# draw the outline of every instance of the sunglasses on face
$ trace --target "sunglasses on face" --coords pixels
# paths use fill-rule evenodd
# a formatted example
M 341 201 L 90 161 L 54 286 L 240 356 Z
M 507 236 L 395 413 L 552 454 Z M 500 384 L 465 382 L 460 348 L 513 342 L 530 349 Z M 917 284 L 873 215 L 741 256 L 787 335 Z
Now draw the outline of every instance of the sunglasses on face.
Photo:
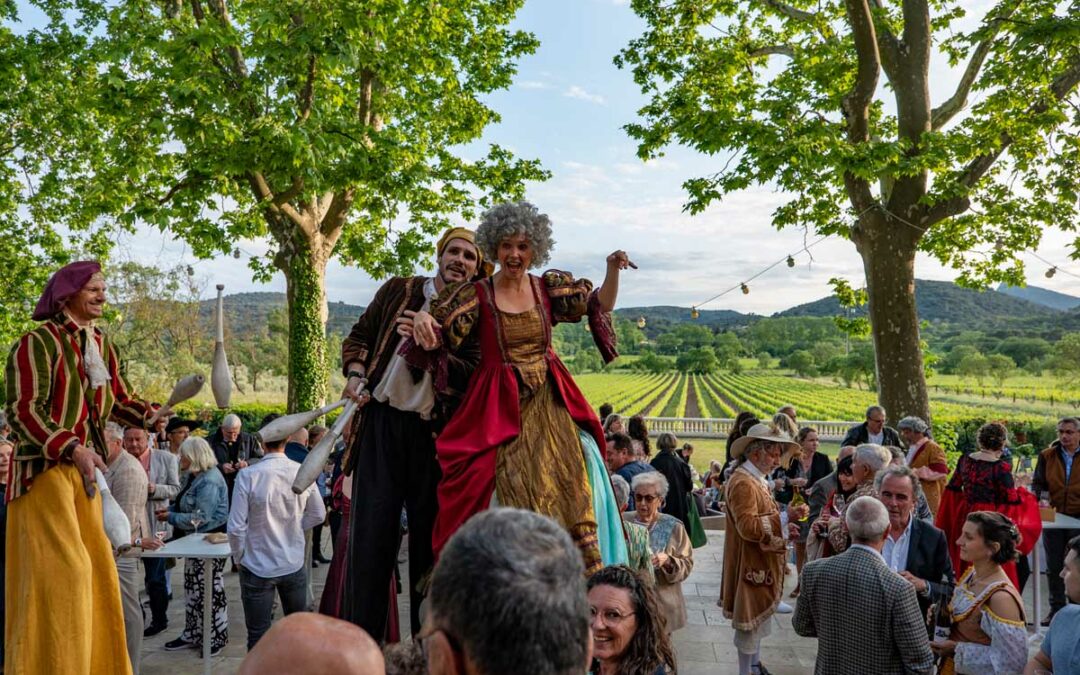
M 634 494 L 635 502 L 652 503 L 659 500 L 658 496 L 651 494 Z

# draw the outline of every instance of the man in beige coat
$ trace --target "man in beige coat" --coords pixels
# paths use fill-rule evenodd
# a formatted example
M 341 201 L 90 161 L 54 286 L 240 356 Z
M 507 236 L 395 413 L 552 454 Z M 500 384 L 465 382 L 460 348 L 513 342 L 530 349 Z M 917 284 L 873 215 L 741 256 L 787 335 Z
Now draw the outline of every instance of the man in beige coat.
M 734 643 L 738 651 L 740 675 L 766 672 L 760 661 L 760 640 L 770 634 L 770 621 L 782 594 L 785 571 L 786 539 L 796 534 L 798 526 L 793 520 L 809 513 L 808 507 L 804 504 L 782 515 L 766 483 L 767 476 L 778 466 L 785 451 L 799 448 L 798 444 L 784 432 L 769 424 L 757 424 L 732 444 L 731 455 L 738 463 L 726 486 L 727 521 L 722 584 L 721 606 L 725 617 L 731 620 L 735 632 Z M 791 526 L 795 531 L 785 534 L 788 516 L 793 518 Z
M 105 476 L 110 490 L 131 524 L 131 542 L 134 547 L 149 550 L 160 548 L 163 544 L 155 538 L 147 517 L 148 477 L 139 461 L 123 449 L 123 431 L 119 425 L 110 422 L 106 425 L 105 436 L 108 452 L 108 471 Z M 116 558 L 116 565 L 119 578 L 128 653 L 134 674 L 138 675 L 144 626 L 141 606 L 139 600 L 138 557 L 129 554 Z

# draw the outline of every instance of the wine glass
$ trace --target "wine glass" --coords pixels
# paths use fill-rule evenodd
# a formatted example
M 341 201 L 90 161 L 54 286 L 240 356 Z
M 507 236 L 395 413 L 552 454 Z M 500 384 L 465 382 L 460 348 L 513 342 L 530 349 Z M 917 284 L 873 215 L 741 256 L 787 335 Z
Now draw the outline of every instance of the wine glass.
M 191 522 L 194 528 L 195 533 L 198 533 L 198 529 L 201 524 L 205 522 L 205 516 L 202 510 L 198 508 L 192 511 Z

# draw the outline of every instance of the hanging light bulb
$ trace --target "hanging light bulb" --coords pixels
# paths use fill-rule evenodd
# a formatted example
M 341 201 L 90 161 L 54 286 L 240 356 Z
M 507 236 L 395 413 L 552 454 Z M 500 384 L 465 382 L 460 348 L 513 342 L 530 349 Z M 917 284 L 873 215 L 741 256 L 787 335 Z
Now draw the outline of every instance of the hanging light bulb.
M 692 310 L 690 314 L 692 319 L 696 320 L 700 317 L 700 313 L 696 307 L 692 307 Z
M 795 259 L 790 254 L 787 258 L 787 265 L 789 268 L 793 268 L 796 264 Z
M 750 293 L 750 289 L 748 285 L 745 283 L 741 283 L 740 285 L 742 293 L 746 295 Z
M 636 324 L 639 329 L 643 329 L 646 326 L 647 322 L 645 317 L 643 316 L 639 316 L 637 320 Z
M 241 253 L 239 249 L 235 247 L 231 255 L 235 258 L 233 259 L 238 259 L 241 257 Z
M 1000 251 L 1004 249 L 1005 245 L 1005 240 L 999 236 L 995 241 L 994 246 L 995 251 Z
M 190 277 L 194 275 L 194 270 L 192 266 L 188 265 L 185 269 L 186 275 Z
M 1054 277 L 1057 271 L 1057 267 L 1053 266 L 1046 271 L 1045 276 L 1047 279 Z

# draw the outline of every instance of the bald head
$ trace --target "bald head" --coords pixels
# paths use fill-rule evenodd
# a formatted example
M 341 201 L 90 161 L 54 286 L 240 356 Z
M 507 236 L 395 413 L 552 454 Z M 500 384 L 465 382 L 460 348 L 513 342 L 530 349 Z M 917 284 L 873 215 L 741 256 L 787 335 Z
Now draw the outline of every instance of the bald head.
M 286 439 L 289 442 L 295 442 L 306 446 L 308 443 L 308 429 L 301 427 Z
M 299 612 L 287 616 L 275 623 L 243 660 L 237 675 L 336 675 L 343 672 L 358 675 L 384 675 L 384 660 L 378 645 L 367 633 L 353 624 L 324 615 L 306 612 Z

